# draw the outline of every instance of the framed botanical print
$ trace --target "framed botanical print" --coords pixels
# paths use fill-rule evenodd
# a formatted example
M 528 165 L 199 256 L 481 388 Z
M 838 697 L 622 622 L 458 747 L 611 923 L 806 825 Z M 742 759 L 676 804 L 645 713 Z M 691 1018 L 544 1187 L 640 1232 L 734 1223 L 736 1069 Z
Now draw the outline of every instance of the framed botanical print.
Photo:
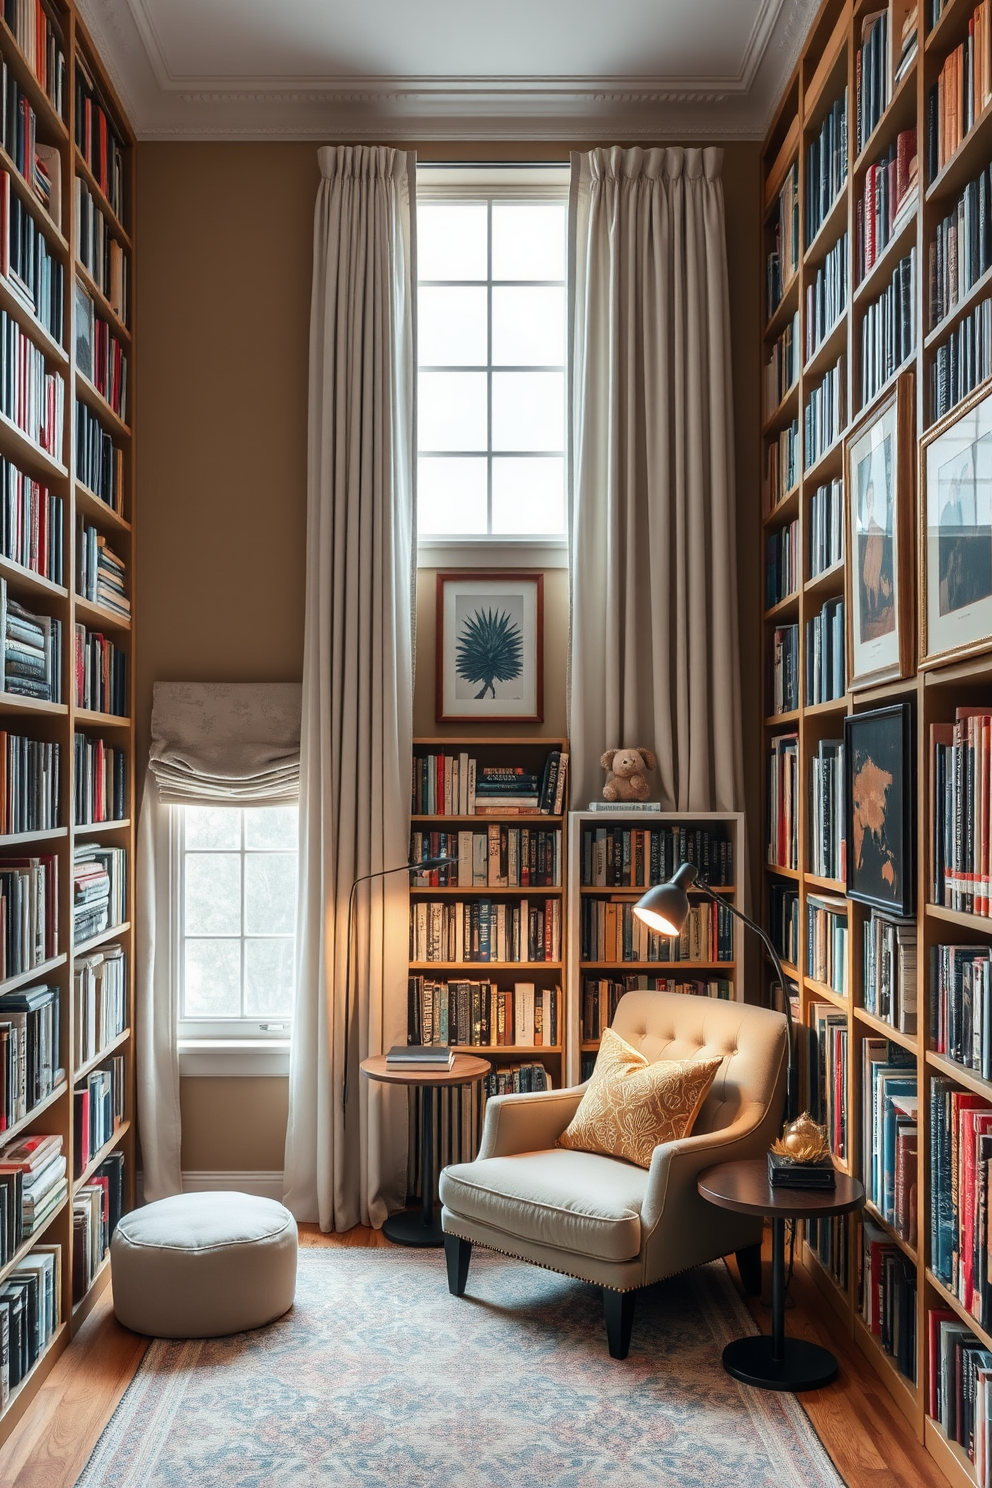
M 927 434 L 923 442 L 922 463 L 923 500 L 921 504 L 921 660 L 925 663 L 985 647 L 992 634 L 992 393 L 968 400 Z
M 543 573 L 469 571 L 437 574 L 436 609 L 436 717 L 438 722 L 543 722 Z
M 902 375 L 887 398 L 854 428 L 845 445 L 848 519 L 847 548 L 847 670 L 849 690 L 856 690 L 906 675 L 912 670 L 913 502 L 914 469 L 912 428 L 914 375 Z
M 914 914 L 913 891 L 913 784 L 914 780 L 913 719 L 911 703 L 905 702 L 844 718 L 845 826 L 848 897 L 902 917 Z

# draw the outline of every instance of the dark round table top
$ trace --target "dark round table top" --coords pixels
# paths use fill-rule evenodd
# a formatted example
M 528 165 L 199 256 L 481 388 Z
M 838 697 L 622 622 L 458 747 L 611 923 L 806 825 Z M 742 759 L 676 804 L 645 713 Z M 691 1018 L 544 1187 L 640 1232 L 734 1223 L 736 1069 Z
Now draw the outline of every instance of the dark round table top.
M 701 1196 L 716 1205 L 735 1212 L 758 1216 L 804 1218 L 843 1214 L 862 1207 L 866 1199 L 862 1182 L 840 1171 L 836 1172 L 836 1187 L 832 1189 L 805 1189 L 770 1185 L 765 1157 L 729 1162 L 710 1167 L 698 1175 L 697 1188 Z
M 492 1068 L 487 1060 L 473 1055 L 455 1054 L 451 1069 L 397 1068 L 387 1066 L 385 1055 L 367 1057 L 360 1065 L 362 1073 L 371 1079 L 387 1083 L 411 1086 L 455 1086 L 472 1083 L 484 1077 Z

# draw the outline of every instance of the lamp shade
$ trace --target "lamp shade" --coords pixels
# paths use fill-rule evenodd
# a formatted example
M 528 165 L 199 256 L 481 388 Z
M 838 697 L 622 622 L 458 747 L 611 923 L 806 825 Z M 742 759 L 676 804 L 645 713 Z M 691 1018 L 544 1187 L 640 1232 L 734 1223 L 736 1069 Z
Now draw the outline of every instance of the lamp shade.
M 692 863 L 682 863 L 670 882 L 652 887 L 634 904 L 633 913 L 652 930 L 664 936 L 676 936 L 680 934 L 689 913 L 689 902 L 685 888 L 696 881 L 696 871 Z

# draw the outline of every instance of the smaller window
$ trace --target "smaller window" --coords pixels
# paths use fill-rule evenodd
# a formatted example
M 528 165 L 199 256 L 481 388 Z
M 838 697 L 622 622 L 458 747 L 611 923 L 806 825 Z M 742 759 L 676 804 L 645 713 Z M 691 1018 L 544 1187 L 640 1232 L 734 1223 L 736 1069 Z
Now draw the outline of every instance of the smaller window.
M 173 905 L 177 955 L 179 1034 L 186 1037 L 249 1037 L 289 1035 L 294 999 L 298 836 L 298 807 L 294 805 L 274 807 L 175 807 L 175 837 Z

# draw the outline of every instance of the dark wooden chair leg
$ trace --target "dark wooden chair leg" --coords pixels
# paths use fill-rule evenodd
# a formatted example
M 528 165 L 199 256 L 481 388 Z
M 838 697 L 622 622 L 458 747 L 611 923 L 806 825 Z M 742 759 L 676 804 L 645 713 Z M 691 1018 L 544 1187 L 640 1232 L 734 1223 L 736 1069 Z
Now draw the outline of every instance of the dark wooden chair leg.
M 604 1311 L 609 1351 L 610 1356 L 615 1359 L 626 1359 L 629 1350 L 637 1293 L 636 1289 L 624 1292 L 603 1288 Z
M 735 1252 L 740 1277 L 745 1293 L 749 1296 L 760 1296 L 762 1289 L 761 1245 L 758 1243 Z
M 453 1296 L 460 1297 L 464 1295 L 473 1245 L 459 1236 L 445 1233 L 444 1244 L 449 1291 Z

